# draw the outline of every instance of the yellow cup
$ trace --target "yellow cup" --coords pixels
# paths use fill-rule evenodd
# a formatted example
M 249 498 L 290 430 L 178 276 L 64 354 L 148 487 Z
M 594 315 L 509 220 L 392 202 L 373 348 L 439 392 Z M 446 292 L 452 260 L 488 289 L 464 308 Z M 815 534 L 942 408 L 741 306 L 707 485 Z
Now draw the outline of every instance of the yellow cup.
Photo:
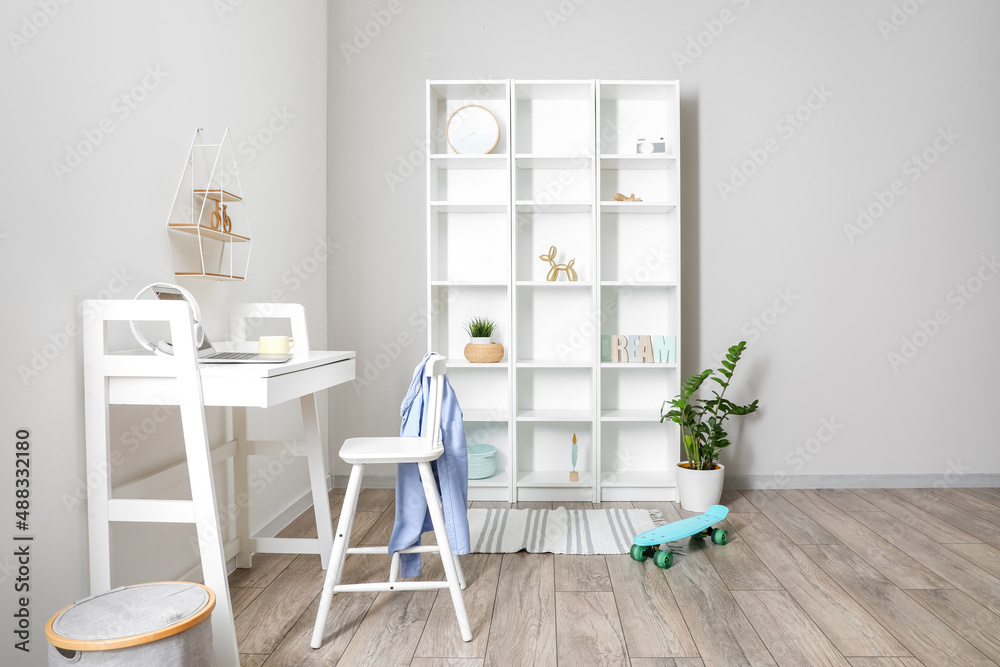
M 295 345 L 294 338 L 287 336 L 263 336 L 259 338 L 259 345 L 258 352 L 261 354 L 289 354 L 291 350 Z

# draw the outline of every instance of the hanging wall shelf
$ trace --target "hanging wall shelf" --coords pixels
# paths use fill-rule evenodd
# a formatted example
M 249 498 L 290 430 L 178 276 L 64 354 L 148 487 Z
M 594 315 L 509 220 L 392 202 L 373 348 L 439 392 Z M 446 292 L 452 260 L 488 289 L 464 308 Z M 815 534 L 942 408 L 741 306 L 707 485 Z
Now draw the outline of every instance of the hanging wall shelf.
M 166 226 L 173 269 L 176 276 L 194 276 L 220 280 L 245 280 L 247 273 L 252 243 L 231 135 L 228 127 L 219 143 L 204 143 L 200 127 L 195 133 Z

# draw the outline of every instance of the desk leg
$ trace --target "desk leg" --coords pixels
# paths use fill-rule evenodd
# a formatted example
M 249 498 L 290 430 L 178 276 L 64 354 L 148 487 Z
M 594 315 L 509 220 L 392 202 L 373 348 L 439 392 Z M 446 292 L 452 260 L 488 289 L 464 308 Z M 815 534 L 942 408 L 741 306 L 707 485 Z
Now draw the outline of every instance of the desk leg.
M 110 535 L 108 515 L 108 502 L 111 497 L 111 472 L 109 468 L 109 439 L 108 432 L 109 416 L 107 379 L 100 375 L 99 371 L 88 367 L 86 380 L 87 388 L 85 400 L 86 424 L 86 483 L 87 487 L 90 591 L 92 595 L 108 591 L 111 587 Z
M 235 629 L 227 575 L 225 558 L 215 493 L 211 459 L 199 395 L 193 402 L 185 398 L 181 406 L 181 414 L 196 530 L 204 581 L 216 594 L 216 607 L 212 614 L 212 627 L 215 656 L 219 667 L 239 667 L 239 661 Z
M 333 544 L 332 520 L 329 505 L 329 499 L 326 487 L 326 475 L 315 394 L 300 397 L 300 401 L 305 439 L 305 446 L 314 505 L 314 510 L 322 568 L 327 570 Z
M 239 550 L 236 557 L 236 568 L 252 568 L 252 554 L 250 540 L 250 501 L 248 493 L 248 456 L 246 407 L 232 407 L 232 419 L 233 437 L 237 444 L 237 451 L 233 461 L 234 479 L 234 496 L 236 507 L 236 531 L 239 544 Z

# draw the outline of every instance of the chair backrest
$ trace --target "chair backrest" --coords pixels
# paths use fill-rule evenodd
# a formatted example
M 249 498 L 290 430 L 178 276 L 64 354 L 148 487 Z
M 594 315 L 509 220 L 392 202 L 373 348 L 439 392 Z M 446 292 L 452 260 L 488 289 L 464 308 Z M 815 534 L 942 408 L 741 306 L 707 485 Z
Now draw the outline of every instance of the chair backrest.
M 233 340 L 238 343 L 247 342 L 248 321 L 253 328 L 260 324 L 254 320 L 279 319 L 289 319 L 291 324 L 291 336 L 295 341 L 294 352 L 298 353 L 310 351 L 304 306 L 296 303 L 268 303 L 251 303 L 239 304 L 233 308 L 231 334 Z
M 427 422 L 424 431 L 431 440 L 432 446 L 436 448 L 443 448 L 441 426 L 444 381 L 446 373 L 446 358 L 440 355 L 434 354 L 425 365 L 425 377 L 430 378 L 430 387 L 426 414 Z
M 95 371 L 90 376 L 123 377 L 133 376 L 192 378 L 200 393 L 200 374 L 197 359 L 197 345 L 191 309 L 184 301 L 116 300 L 106 301 L 88 300 L 83 302 L 83 310 L 93 315 L 90 319 L 84 318 L 84 351 L 86 362 L 85 370 Z M 109 355 L 107 324 L 114 321 L 133 322 L 168 322 L 170 330 L 173 355 L 150 355 L 144 350 L 137 350 L 135 354 L 117 353 Z
M 180 406 L 182 431 L 188 451 L 209 451 L 200 370 L 198 363 L 195 330 L 189 305 L 184 301 L 118 300 L 103 301 L 89 300 L 83 302 L 83 312 L 93 314 L 90 318 L 84 316 L 83 333 L 84 357 L 84 384 L 87 395 L 85 421 L 88 476 L 107 477 L 108 471 L 99 469 L 110 455 L 110 434 L 107 424 L 107 405 L 116 402 L 118 394 L 128 398 L 128 402 L 162 403 Z M 151 354 L 141 349 L 134 353 L 109 353 L 108 324 L 115 321 L 156 322 L 169 322 L 173 355 Z M 108 378 L 124 378 L 113 391 Z M 156 382 L 149 382 L 148 378 L 157 378 Z

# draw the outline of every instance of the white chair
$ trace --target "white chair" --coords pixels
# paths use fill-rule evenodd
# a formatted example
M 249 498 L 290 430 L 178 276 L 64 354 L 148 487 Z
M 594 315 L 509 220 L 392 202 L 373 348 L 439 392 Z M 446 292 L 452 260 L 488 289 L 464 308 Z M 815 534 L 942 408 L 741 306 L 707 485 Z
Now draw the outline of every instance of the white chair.
M 434 356 L 425 364 L 426 376 L 430 378 L 430 391 L 423 437 L 376 437 L 352 438 L 345 441 L 338 455 L 352 467 L 339 520 L 311 643 L 314 649 L 321 646 L 328 614 L 334 593 L 359 592 L 405 591 L 449 588 L 464 641 L 471 641 L 472 635 L 462 594 L 465 584 L 457 558 L 451 550 L 438 491 L 430 464 L 444 453 L 441 432 L 442 401 L 446 361 L 444 357 Z M 399 569 L 399 552 L 393 554 L 388 581 L 351 584 L 339 583 L 347 554 L 386 554 L 387 546 L 349 548 L 350 536 L 365 464 L 417 463 L 437 541 L 436 545 L 415 546 L 403 549 L 401 553 L 440 553 L 446 576 L 446 581 L 397 581 Z
M 115 300 L 107 301 L 84 301 L 84 311 L 97 314 L 83 325 L 88 516 L 91 595 L 110 591 L 112 570 L 110 525 L 115 522 L 174 523 L 195 524 L 203 579 L 216 595 L 216 606 L 211 616 L 216 658 L 220 666 L 239 667 L 238 651 L 212 470 L 214 457 L 208 441 L 201 377 L 196 353 L 197 343 L 189 304 L 177 301 Z M 191 499 L 115 498 L 112 489 L 109 406 L 113 404 L 163 404 L 179 406 Z M 109 352 L 108 324 L 116 321 L 169 322 L 173 355 L 158 355 Z
M 236 515 L 236 530 L 240 545 L 237 557 L 237 568 L 252 567 L 252 553 L 308 553 L 321 555 L 321 566 L 326 570 L 332 546 L 332 523 L 326 484 L 326 467 L 320 432 L 315 394 L 307 394 L 299 398 L 305 441 L 300 455 L 307 459 L 318 538 L 290 538 L 260 537 L 250 533 L 249 513 L 245 507 Z M 248 327 L 257 326 L 265 320 L 278 319 L 288 320 L 295 343 L 293 353 L 302 354 L 310 351 L 305 312 L 302 304 L 286 303 L 246 303 L 235 306 L 232 312 L 231 334 L 240 351 L 256 350 L 255 344 L 247 337 Z M 247 407 L 232 407 L 233 435 L 238 447 L 234 459 L 234 485 L 236 498 L 247 498 L 249 480 L 248 457 L 252 455 L 263 456 L 283 456 L 296 453 L 289 450 L 285 442 L 248 439 L 247 422 Z

